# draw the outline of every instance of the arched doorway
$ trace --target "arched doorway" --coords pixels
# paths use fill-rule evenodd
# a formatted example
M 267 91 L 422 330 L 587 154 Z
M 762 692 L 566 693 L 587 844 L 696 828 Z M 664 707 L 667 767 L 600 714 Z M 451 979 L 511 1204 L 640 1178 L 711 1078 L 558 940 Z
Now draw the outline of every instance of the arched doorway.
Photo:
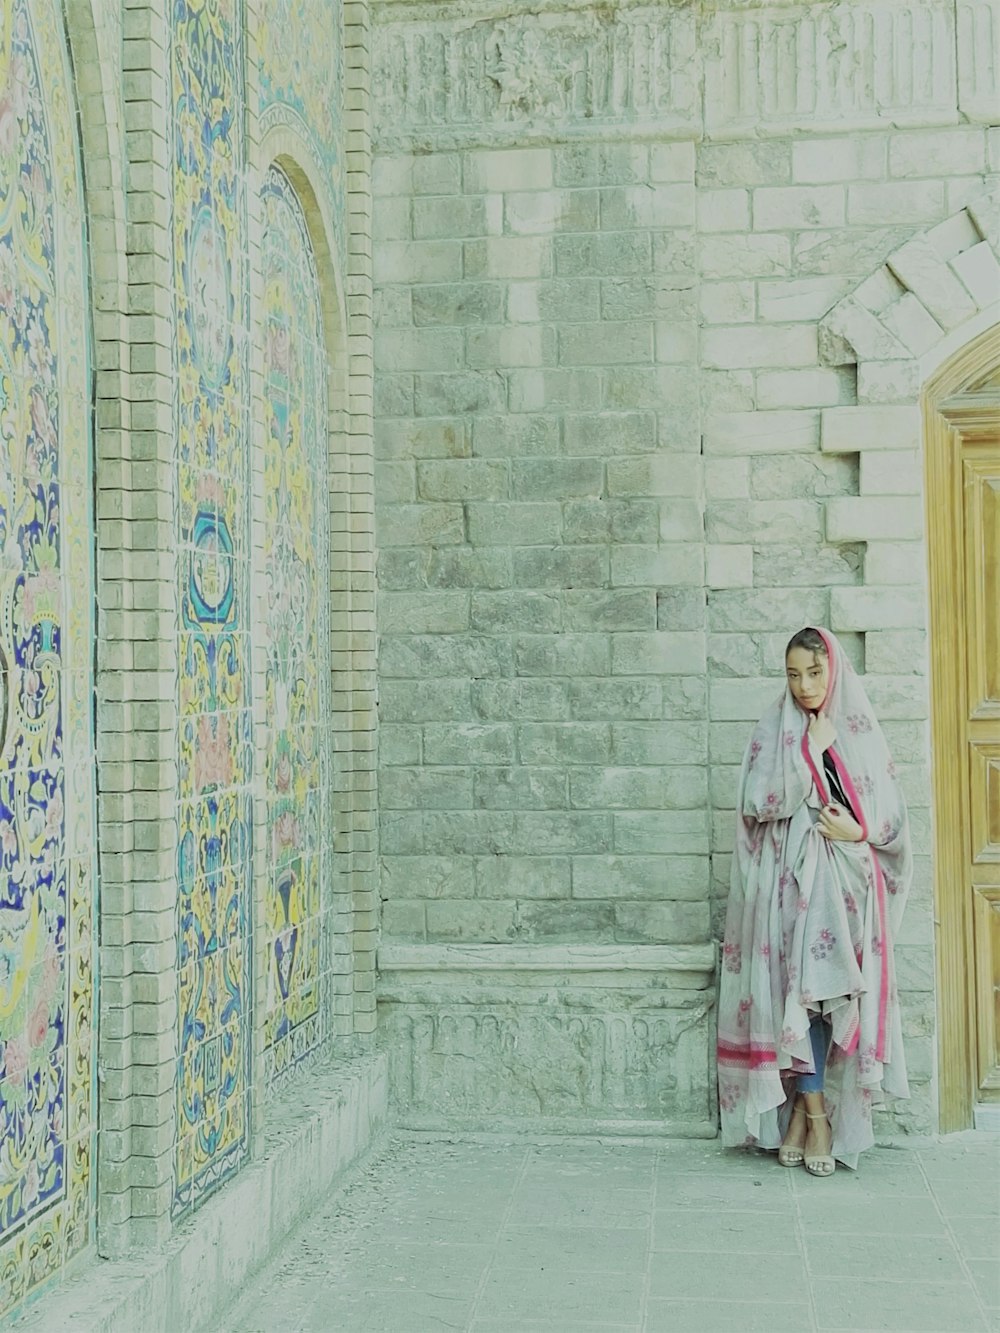
M 922 395 L 925 432 L 931 629 L 932 718 L 935 827 L 935 893 L 939 1028 L 940 1126 L 945 1132 L 1000 1119 L 1000 328 L 998 324 L 956 353 L 928 383 Z

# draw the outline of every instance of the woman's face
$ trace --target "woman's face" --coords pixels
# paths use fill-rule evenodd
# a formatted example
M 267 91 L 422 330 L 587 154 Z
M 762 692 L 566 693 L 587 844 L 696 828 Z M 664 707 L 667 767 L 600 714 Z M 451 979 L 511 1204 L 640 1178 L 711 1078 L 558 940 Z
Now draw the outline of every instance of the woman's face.
M 827 693 L 829 681 L 829 660 L 827 656 L 797 646 L 789 652 L 786 659 L 786 673 L 790 689 L 797 703 L 807 710 L 815 712 L 821 708 Z

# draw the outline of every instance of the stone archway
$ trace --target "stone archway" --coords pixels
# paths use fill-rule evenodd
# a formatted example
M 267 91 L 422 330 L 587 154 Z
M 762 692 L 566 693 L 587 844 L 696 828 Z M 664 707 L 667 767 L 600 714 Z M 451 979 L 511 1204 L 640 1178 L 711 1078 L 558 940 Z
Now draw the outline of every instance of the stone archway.
M 967 670 L 954 645 L 961 643 L 963 658 L 973 629 L 964 611 L 968 538 L 963 529 L 963 440 L 979 451 L 991 430 L 989 392 L 963 404 L 965 414 L 956 426 L 955 395 L 974 389 L 1000 358 L 1000 189 L 993 190 L 895 251 L 877 271 L 831 310 L 820 325 L 820 344 L 830 364 L 856 364 L 858 404 L 822 413 L 821 446 L 826 452 L 860 454 L 860 495 L 827 504 L 827 538 L 866 542 L 865 584 L 834 597 L 835 628 L 866 628 L 903 606 L 903 622 L 929 632 L 928 655 L 918 671 L 913 715 L 926 719 L 925 693 L 929 690 L 930 742 L 926 749 L 933 791 L 933 934 L 925 933 L 926 977 L 935 976 L 939 1125 L 949 1131 L 972 1124 L 973 1103 L 989 1091 L 995 1041 L 988 920 L 996 908 L 989 849 L 974 874 L 970 827 L 976 823 L 975 773 L 965 753 L 975 737 L 965 732 Z M 909 494 L 888 508 L 881 494 L 878 459 L 909 473 Z M 984 777 L 979 802 L 985 812 L 985 844 L 990 844 L 988 782 Z M 980 731 L 995 710 L 987 698 Z

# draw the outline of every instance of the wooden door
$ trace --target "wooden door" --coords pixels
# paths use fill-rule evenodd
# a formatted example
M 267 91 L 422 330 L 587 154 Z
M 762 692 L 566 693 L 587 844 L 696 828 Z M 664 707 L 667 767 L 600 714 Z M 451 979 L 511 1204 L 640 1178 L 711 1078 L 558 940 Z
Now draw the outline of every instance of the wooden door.
M 942 1130 L 958 1129 L 971 1125 L 974 1105 L 1000 1101 L 1000 369 L 1000 331 L 994 331 L 960 356 L 938 381 L 938 393 L 925 402 L 930 568 L 935 810 L 935 858 Z

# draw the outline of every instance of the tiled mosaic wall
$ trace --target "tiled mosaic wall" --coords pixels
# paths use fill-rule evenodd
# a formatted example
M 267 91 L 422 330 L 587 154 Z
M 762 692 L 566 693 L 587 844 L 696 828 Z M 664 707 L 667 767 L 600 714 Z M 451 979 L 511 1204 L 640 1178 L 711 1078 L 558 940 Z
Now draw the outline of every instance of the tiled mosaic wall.
M 179 1041 L 176 1089 L 178 1119 L 175 1209 L 182 1210 L 238 1167 L 247 1150 L 250 1042 L 252 733 L 250 699 L 250 640 L 248 274 L 246 251 L 245 148 L 242 135 L 243 39 L 236 0 L 216 0 L 210 5 L 177 0 L 171 11 L 171 64 L 174 125 L 173 228 L 177 359 L 175 388 L 179 676 L 178 796 L 179 800 L 178 886 Z
M 260 55 L 258 108 L 262 133 L 280 124 L 297 130 L 311 148 L 323 176 L 316 183 L 329 200 L 338 254 L 345 254 L 347 230 L 342 101 L 344 84 L 343 12 L 340 0 L 270 0 L 262 9 L 257 47 Z
M 325 556 L 329 549 L 328 482 L 327 365 L 319 277 L 301 204 L 285 172 L 271 166 L 263 190 L 264 379 L 265 383 L 263 598 L 266 735 L 263 746 L 268 807 L 265 925 L 268 951 L 267 1007 L 264 1038 L 268 1077 L 278 1074 L 322 1042 L 327 1011 L 322 1002 L 330 942 L 332 875 L 330 657 L 328 578 Z
M 0 1153 L 0 1314 L 37 1286 L 88 1243 L 93 1230 L 95 1122 L 95 815 L 92 754 L 93 573 L 89 413 L 89 324 L 84 255 L 84 221 L 73 92 L 59 6 L 54 0 L 5 0 L 0 6 L 0 545 Z

